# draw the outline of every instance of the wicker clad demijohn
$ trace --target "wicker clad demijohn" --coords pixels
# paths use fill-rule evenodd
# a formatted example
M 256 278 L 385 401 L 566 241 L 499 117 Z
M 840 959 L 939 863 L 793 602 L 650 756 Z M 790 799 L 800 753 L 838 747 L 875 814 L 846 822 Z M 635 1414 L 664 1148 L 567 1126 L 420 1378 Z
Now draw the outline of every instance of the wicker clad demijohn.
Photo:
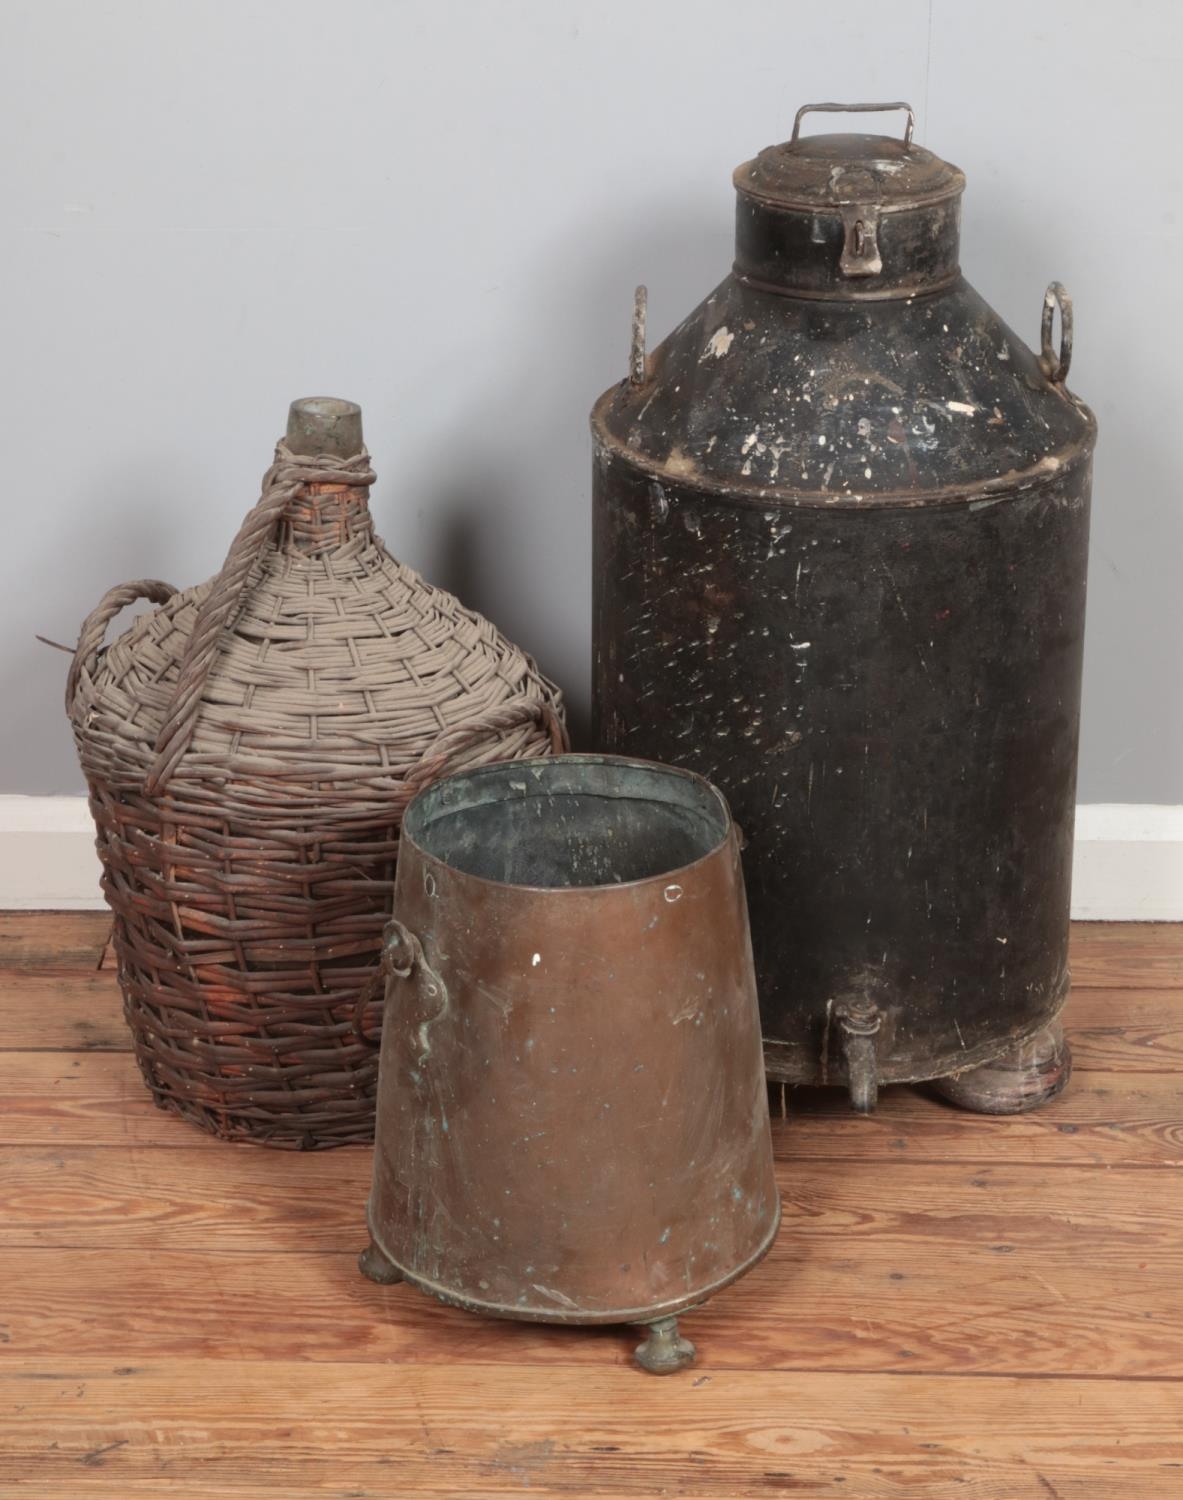
M 367 493 L 374 476 L 362 443 L 360 410 L 350 402 L 314 399 L 293 403 L 285 439 L 217 578 L 183 592 L 149 579 L 112 589 L 83 624 L 67 688 L 67 704 L 89 790 L 126 1012 L 142 1071 L 157 1101 L 222 1137 L 307 1149 L 372 1140 L 380 992 L 374 980 L 391 899 L 401 813 L 412 795 L 444 770 L 565 749 L 561 694 L 488 622 L 390 556 L 372 529 Z M 144 597 L 158 606 L 105 647 L 105 631 L 123 607 Z

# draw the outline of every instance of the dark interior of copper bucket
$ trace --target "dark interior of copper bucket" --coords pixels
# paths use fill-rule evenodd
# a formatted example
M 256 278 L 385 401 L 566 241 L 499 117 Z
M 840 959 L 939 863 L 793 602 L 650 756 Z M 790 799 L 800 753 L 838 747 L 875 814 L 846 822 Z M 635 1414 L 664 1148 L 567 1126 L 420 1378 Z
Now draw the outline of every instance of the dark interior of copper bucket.
M 552 888 L 610 885 L 658 877 L 685 867 L 716 849 L 727 835 L 729 819 L 722 797 L 705 781 L 668 769 L 611 757 L 569 756 L 498 764 L 443 779 L 413 801 L 404 821 L 404 833 L 428 854 L 469 875 L 512 885 Z

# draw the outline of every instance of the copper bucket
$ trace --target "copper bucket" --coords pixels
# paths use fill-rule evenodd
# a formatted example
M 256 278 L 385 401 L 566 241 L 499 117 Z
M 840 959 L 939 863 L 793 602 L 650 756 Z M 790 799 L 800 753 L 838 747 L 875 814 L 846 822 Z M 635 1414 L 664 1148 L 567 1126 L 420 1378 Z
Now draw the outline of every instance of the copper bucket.
M 442 779 L 413 800 L 405 814 L 386 958 L 389 975 L 380 1067 L 375 1159 L 362 1271 L 383 1284 L 403 1279 L 459 1307 L 500 1317 L 557 1323 L 646 1325 L 637 1360 L 654 1373 L 682 1369 L 695 1355 L 676 1321 L 755 1265 L 770 1247 L 779 1222 L 754 978 L 737 834 L 722 794 L 699 776 L 651 763 L 608 756 L 569 755 L 527 764 L 495 764 Z

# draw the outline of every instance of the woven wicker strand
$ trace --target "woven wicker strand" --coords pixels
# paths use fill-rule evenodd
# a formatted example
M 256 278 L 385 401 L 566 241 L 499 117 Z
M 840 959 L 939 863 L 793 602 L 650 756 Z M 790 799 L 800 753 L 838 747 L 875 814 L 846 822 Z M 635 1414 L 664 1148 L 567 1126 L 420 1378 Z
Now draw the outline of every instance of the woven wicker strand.
M 401 815 L 414 792 L 448 769 L 565 750 L 561 694 L 493 625 L 391 558 L 373 532 L 366 496 L 373 477 L 365 451 L 347 459 L 296 454 L 280 443 L 258 503 L 245 520 L 216 579 L 181 593 L 153 579 L 111 589 L 82 626 L 67 686 L 67 703 L 89 789 L 126 1013 L 141 1069 L 157 1102 L 222 1137 L 306 1149 L 372 1140 L 376 1058 L 371 1036 L 379 1011 L 368 1005 L 390 905 Z M 120 611 L 141 598 L 157 605 L 107 646 L 105 633 Z
M 251 571 L 283 515 L 305 485 L 318 484 L 369 487 L 375 478 L 365 450 L 348 460 L 320 454 L 314 460 L 295 456 L 282 442 L 277 445 L 275 461 L 264 477 L 261 499 L 245 519 L 230 548 L 222 569 L 203 600 L 183 655 L 172 700 L 157 740 L 157 757 L 144 786 L 149 795 L 161 789 L 191 742 L 212 662 L 226 624 L 239 603 Z

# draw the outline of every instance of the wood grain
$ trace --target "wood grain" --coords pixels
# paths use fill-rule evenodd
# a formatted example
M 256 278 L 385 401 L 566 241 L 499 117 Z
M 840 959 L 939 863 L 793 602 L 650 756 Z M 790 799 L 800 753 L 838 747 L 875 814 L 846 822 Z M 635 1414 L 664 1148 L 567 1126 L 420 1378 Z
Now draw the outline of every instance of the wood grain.
M 888 1089 L 876 1117 L 855 1118 L 837 1092 L 788 1090 L 789 1118 L 774 1123 L 785 1227 L 762 1267 L 684 1321 L 701 1352 L 694 1370 L 662 1382 L 634 1371 L 632 1331 L 555 1329 L 479 1320 L 403 1287 L 375 1288 L 355 1270 L 371 1153 L 361 1148 L 305 1156 L 221 1144 L 152 1107 L 129 1051 L 114 975 L 93 969 L 108 919 L 89 914 L 0 915 L 0 1497 L 292 1500 L 461 1495 L 739 1497 L 787 1494 L 862 1500 L 1177 1500 L 1183 1485 L 1183 929 L 1094 925 L 1073 931 L 1074 990 L 1066 1016 L 1077 1072 L 1065 1095 L 1039 1114 L 999 1121 L 967 1115 L 916 1089 Z
M 520 1477 L 518 1488 L 491 1490 L 469 1477 L 462 1490 L 447 1491 L 466 1500 L 500 1500 L 508 1493 L 529 1496 L 562 1496 L 564 1500 L 607 1500 L 618 1496 L 690 1497 L 726 1496 L 730 1500 L 777 1495 L 842 1495 L 848 1500 L 897 1500 L 910 1492 L 878 1467 L 868 1475 L 864 1471 L 854 1487 L 823 1489 L 786 1471 L 763 1470 L 759 1479 L 745 1478 L 722 1486 L 709 1470 L 704 1476 L 694 1475 L 676 1486 L 644 1482 L 644 1488 L 616 1485 L 611 1489 L 565 1476 L 559 1485 L 551 1480 L 540 1487 L 534 1464 L 518 1462 L 519 1454 L 509 1450 Z M 328 1467 L 328 1477 L 314 1488 L 281 1480 L 253 1478 L 245 1488 L 240 1483 L 190 1482 L 173 1477 L 177 1466 L 170 1464 L 167 1478 L 120 1478 L 117 1493 L 132 1500 L 298 1500 L 411 1500 L 420 1492 L 403 1486 L 398 1477 L 399 1470 L 389 1460 L 376 1471 L 346 1462 Z M 1055 1485 L 1045 1472 L 1010 1472 L 1001 1491 L 987 1464 L 960 1475 L 948 1493 L 964 1500 L 1116 1500 L 1110 1485 L 1116 1465 L 1091 1472 L 1055 1473 Z M 1126 1470 L 1116 1469 L 1123 1481 L 1119 1500 L 1178 1500 L 1177 1475 L 1171 1465 L 1132 1479 Z M 100 1448 L 85 1456 L 87 1477 L 70 1478 L 69 1496 L 111 1495 L 115 1489 L 112 1479 L 101 1476 L 106 1452 Z M 19 1500 L 64 1500 L 60 1482 L 45 1487 L 35 1481 L 19 1488 Z M 609 1460 L 597 1452 L 587 1472 L 596 1475 Z M 369 1481 L 340 1484 L 338 1475 L 343 1471 Z M 699 1455 L 687 1452 L 686 1467 L 701 1463 Z M 291 1463 L 285 1473 L 300 1472 L 300 1467 Z M 519 1456 L 532 1461 L 533 1450 Z
M 1168 1166 L 1183 1163 L 1183 1100 L 1177 1074 L 1166 1072 L 1081 1072 L 1062 1097 L 1041 1111 L 1002 1122 L 961 1111 L 914 1088 L 898 1086 L 884 1090 L 875 1116 L 855 1117 L 837 1090 L 804 1089 L 787 1091 L 790 1119 L 773 1119 L 775 1148 L 789 1158 L 961 1161 L 965 1162 Z M 98 1051 L 64 1052 L 0 1052 L 0 1145 L 50 1146 L 68 1144 L 256 1151 L 254 1145 L 226 1147 L 151 1103 L 131 1055 Z
M 113 967 L 81 974 L 57 972 L 44 968 L 7 970 L 0 991 L 0 1050 L 95 1050 L 131 1052 L 131 1037 L 122 1015 L 122 1003 Z M 1176 990 L 1169 988 L 1130 990 L 1106 988 L 1078 988 L 1070 995 L 1065 1014 L 1077 1070 L 1159 1071 L 1183 1065 L 1183 1010 Z
M 1183 924 L 1079 922 L 1072 925 L 1070 960 L 1073 982 L 1077 988 L 1183 988 Z M 56 971 L 96 964 L 112 924 L 106 910 L 83 912 L 0 912 L 0 968 L 50 968 Z
M 1116 1243 L 1094 1260 L 1084 1243 L 1073 1256 L 1002 1240 L 974 1248 L 924 1224 L 898 1240 L 868 1241 L 843 1254 L 842 1242 L 796 1237 L 791 1221 L 769 1262 L 683 1322 L 700 1349 L 700 1369 L 833 1370 L 901 1373 L 1126 1376 L 1183 1379 L 1183 1307 L 1178 1296 L 1183 1254 L 1176 1235 L 1169 1256 L 1158 1257 L 1154 1240 L 1142 1261 L 1121 1268 Z M 82 1354 L 119 1359 L 132 1347 L 140 1358 L 220 1358 L 504 1366 L 511 1377 L 523 1363 L 598 1365 L 628 1354 L 637 1339 L 627 1328 L 603 1333 L 481 1321 L 405 1287 L 378 1289 L 359 1275 L 353 1246 L 348 1252 L 214 1255 L 207 1251 L 0 1251 L 0 1277 L 8 1298 L 0 1326 L 7 1353 L 56 1361 Z M 965 1309 L 966 1286 L 974 1287 L 972 1310 Z
M 1121 990 L 1096 988 L 1074 991 L 1068 1001 L 1064 1019 L 1073 1054 L 1073 1066 L 1078 1074 L 1085 1071 L 1130 1072 L 1176 1070 L 1183 1068 L 1183 1001 L 1180 990 L 1165 989 Z
M 55 974 L 49 969 L 0 971 L 5 977 L 0 989 L 0 1050 L 98 1050 L 131 1052 L 131 1033 L 123 1018 L 122 1001 L 115 972 L 111 967 L 84 973 Z
M 57 973 L 89 973 L 97 967 L 111 931 L 112 920 L 109 911 L 98 910 L 85 912 L 0 912 L 0 970 L 47 970 Z
M 1100 988 L 1129 990 L 1143 988 L 1183 988 L 1183 923 L 1125 923 L 1079 922 L 1072 925 L 1069 959 L 1073 988 Z
M 987 1495 L 1048 1500 L 1062 1478 L 1113 1483 L 1120 1465 L 1121 1489 L 1096 1489 L 1095 1495 L 1170 1494 L 1178 1479 L 1183 1385 L 1141 1380 L 1130 1395 L 1119 1381 L 1062 1379 L 1037 1383 L 1021 1379 L 771 1372 L 702 1369 L 695 1380 L 644 1380 L 604 1343 L 604 1360 L 595 1370 L 525 1364 L 493 1387 L 462 1366 L 338 1364 L 330 1381 L 321 1366 L 300 1361 L 176 1360 L 124 1365 L 79 1356 L 47 1366 L 14 1359 L 0 1377 L 3 1399 L 12 1403 L 3 1462 L 12 1475 L 31 1471 L 64 1484 L 100 1460 L 114 1495 L 131 1479 L 164 1481 L 171 1472 L 225 1486 L 301 1481 L 311 1493 L 331 1483 L 381 1495 L 468 1494 L 473 1480 L 490 1493 L 567 1494 L 594 1487 L 606 1494 L 889 1496 Z
M 112 1152 L 103 1147 L 0 1148 L 0 1249 L 192 1250 L 221 1255 L 356 1252 L 371 1169 L 371 1153 L 360 1149 L 304 1156 L 245 1147 L 211 1153 L 203 1147 Z M 905 1256 L 943 1237 L 951 1244 L 1005 1254 L 1021 1246 L 1037 1246 L 1050 1265 L 1073 1268 L 1084 1252 L 1107 1265 L 1123 1264 L 1136 1249 L 1165 1263 L 1183 1242 L 1183 1172 L 1166 1172 L 1149 1184 L 1141 1169 L 1103 1166 L 1103 1193 L 1090 1171 L 1019 1162 L 1000 1166 L 895 1162 L 889 1195 L 882 1186 L 880 1162 L 854 1157 L 840 1162 L 782 1157 L 776 1165 L 784 1217 L 783 1242 L 771 1252 L 796 1257 L 807 1239 L 811 1255 L 829 1247 L 844 1258 L 867 1241 Z
M 776 1151 L 792 1159 L 854 1157 L 879 1161 L 957 1161 L 1008 1164 L 1134 1165 L 1176 1167 L 1183 1163 L 1183 1098 L 1177 1073 L 1082 1072 L 1059 1098 L 1037 1112 L 1009 1118 L 999 1130 L 1000 1119 L 970 1114 L 913 1088 L 896 1086 L 883 1091 L 874 1117 L 855 1117 L 838 1091 L 799 1089 L 789 1095 L 790 1118 L 772 1122 Z

